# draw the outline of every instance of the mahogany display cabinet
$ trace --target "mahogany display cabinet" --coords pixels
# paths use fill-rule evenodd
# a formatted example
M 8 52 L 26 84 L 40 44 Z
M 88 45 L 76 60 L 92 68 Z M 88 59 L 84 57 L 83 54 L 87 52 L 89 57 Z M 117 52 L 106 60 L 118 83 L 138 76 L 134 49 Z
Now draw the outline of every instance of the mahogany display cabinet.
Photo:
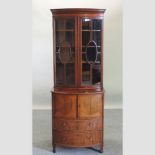
M 54 73 L 54 87 L 52 91 L 52 138 L 53 152 L 57 151 L 56 150 L 56 146 L 59 145 L 69 147 L 85 147 L 94 148 L 94 146 L 98 147 L 97 151 L 103 152 L 104 114 L 104 98 L 103 75 L 103 22 L 105 9 L 83 9 L 51 9 L 53 16 L 53 51 Z

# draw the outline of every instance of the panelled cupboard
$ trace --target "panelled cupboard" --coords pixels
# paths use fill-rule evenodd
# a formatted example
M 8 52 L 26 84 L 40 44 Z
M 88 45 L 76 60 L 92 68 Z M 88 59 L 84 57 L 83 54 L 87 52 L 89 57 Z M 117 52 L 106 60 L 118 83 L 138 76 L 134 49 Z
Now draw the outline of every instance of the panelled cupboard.
M 56 152 L 56 146 L 59 145 L 70 147 L 90 147 L 99 146 L 99 151 L 103 153 L 103 144 L 104 122 L 103 124 L 104 116 L 104 99 L 103 76 L 103 22 L 105 9 L 91 9 L 85 8 L 79 9 L 73 9 L 51 9 L 53 16 L 53 51 L 54 73 L 54 88 L 52 91 L 52 138 L 53 152 Z

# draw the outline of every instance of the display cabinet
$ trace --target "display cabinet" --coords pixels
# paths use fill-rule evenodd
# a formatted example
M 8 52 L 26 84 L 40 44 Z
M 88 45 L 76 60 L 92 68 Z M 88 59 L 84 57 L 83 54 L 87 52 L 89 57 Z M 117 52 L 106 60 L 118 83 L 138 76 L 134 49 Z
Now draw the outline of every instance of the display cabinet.
M 103 123 L 104 115 L 104 99 L 103 76 L 103 20 L 105 9 L 86 9 L 51 9 L 53 16 L 53 51 L 54 73 L 54 87 L 52 91 L 52 135 L 53 152 L 57 151 L 56 150 L 56 146 L 59 145 L 71 147 L 88 147 L 99 146 L 99 151 L 103 153 L 103 137 L 104 127 Z

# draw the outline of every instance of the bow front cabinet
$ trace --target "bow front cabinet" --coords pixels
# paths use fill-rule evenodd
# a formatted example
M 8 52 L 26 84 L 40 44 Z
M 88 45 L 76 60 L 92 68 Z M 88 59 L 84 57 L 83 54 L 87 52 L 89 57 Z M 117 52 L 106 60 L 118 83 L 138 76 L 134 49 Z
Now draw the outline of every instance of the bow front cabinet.
M 103 121 L 104 117 L 104 99 L 103 76 L 103 22 L 105 9 L 86 9 L 51 9 L 53 20 L 53 45 L 54 79 L 54 87 L 52 91 L 52 136 L 53 152 L 57 151 L 56 150 L 56 146 L 59 145 L 69 147 L 91 147 L 98 146 L 100 152 L 103 152 L 103 141 L 104 125 Z

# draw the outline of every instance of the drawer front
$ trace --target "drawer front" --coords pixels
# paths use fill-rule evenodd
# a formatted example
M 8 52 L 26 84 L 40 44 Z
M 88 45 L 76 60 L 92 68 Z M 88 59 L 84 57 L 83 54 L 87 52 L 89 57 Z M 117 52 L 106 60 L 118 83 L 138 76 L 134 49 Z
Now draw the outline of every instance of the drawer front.
M 84 147 L 89 146 L 96 145 L 102 142 L 102 131 L 89 132 L 85 132 L 71 131 L 73 132 L 65 131 L 62 132 L 56 131 L 55 130 L 53 135 L 55 140 L 56 145 L 57 144 L 59 144 L 68 146 L 77 147 L 75 146 L 80 147 Z
M 58 119 L 54 119 L 54 124 L 53 122 L 54 128 L 54 129 L 61 130 L 102 130 L 102 125 L 103 123 L 101 118 L 97 118 L 99 119 L 83 120 L 70 120 Z
M 69 95 L 57 94 L 53 94 L 53 106 L 52 104 L 53 112 L 53 116 L 56 118 L 61 118 L 76 119 L 76 100 L 77 96 L 75 95 Z
M 80 119 L 88 119 L 98 117 L 102 117 L 103 111 L 103 98 L 102 94 L 94 94 L 92 95 L 79 95 L 78 98 L 78 115 Z

